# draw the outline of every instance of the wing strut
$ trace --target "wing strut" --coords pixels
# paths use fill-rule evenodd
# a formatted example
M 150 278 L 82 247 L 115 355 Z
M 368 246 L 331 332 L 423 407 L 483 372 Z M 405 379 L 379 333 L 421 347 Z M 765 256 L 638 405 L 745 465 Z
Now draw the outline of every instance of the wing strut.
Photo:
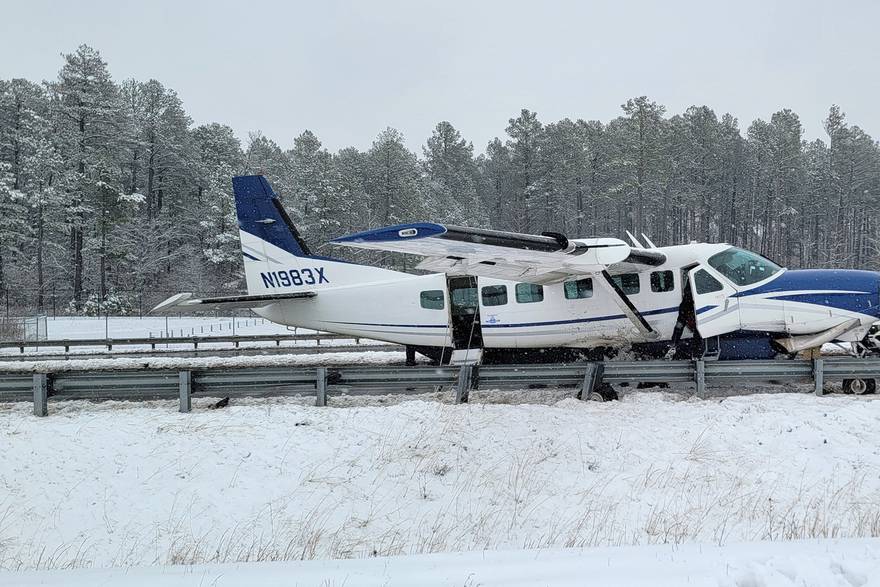
M 633 305 L 631 301 L 625 293 L 612 278 L 607 270 L 603 270 L 602 275 L 612 292 L 614 300 L 622 311 L 633 324 L 642 334 L 651 339 L 658 338 L 658 334 L 645 319 L 638 309 Z

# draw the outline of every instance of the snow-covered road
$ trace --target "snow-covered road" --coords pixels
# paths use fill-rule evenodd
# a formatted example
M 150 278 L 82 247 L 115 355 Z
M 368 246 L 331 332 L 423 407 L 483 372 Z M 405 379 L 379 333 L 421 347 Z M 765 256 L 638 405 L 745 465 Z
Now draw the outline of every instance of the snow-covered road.
M 192 414 L 176 414 L 171 403 L 59 403 L 47 420 L 32 417 L 30 404 L 0 405 L 0 569 L 22 569 L 73 566 L 111 566 L 361 557 L 489 549 L 547 548 L 697 542 L 705 543 L 880 535 L 880 402 L 866 397 L 772 394 L 701 400 L 672 394 L 631 392 L 621 402 L 595 403 L 566 399 L 540 404 L 498 404 L 476 393 L 470 406 L 390 397 L 337 399 L 332 408 L 315 408 L 291 399 L 244 400 L 221 411 L 198 406 Z M 527 401 L 561 396 L 544 391 Z

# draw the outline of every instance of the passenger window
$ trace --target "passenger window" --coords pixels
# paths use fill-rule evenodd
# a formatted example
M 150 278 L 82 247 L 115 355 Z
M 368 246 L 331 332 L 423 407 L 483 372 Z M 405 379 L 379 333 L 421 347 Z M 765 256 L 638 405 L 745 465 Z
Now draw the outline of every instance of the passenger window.
M 612 276 L 612 279 L 623 292 L 624 294 L 629 295 L 639 294 L 640 289 L 639 274 L 635 273 L 625 274 Z
M 507 302 L 507 289 L 505 285 L 495 285 L 493 286 L 484 286 L 481 291 L 482 297 L 482 302 L 484 306 L 496 306 L 505 305 Z
M 674 288 L 674 280 L 672 271 L 658 271 L 650 273 L 650 283 L 652 292 L 658 293 L 672 291 Z
M 722 284 L 702 268 L 695 273 L 693 278 L 697 294 L 701 294 L 710 293 L 722 290 L 723 288 Z
M 564 282 L 564 291 L 566 299 L 578 299 L 591 298 L 593 295 L 593 282 L 591 278 L 587 278 L 574 281 Z
M 524 283 L 518 283 L 515 289 L 517 303 L 529 303 L 540 302 L 544 299 L 543 287 L 539 285 Z
M 420 292 L 420 304 L 423 309 L 443 310 L 445 306 L 444 301 L 444 294 L 442 290 L 429 290 Z

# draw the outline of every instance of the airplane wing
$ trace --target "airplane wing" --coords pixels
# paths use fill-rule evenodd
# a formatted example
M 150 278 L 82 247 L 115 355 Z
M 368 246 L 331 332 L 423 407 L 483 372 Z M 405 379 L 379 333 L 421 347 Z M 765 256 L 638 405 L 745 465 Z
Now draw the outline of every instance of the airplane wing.
M 633 248 L 622 240 L 611 238 L 568 239 L 557 232 L 534 235 L 428 223 L 416 223 L 399 225 L 362 232 L 334 239 L 331 243 L 351 247 L 409 253 L 426 257 L 416 268 L 441 272 L 451 275 L 473 275 L 540 284 L 561 282 L 574 276 L 600 273 L 620 264 L 659 265 L 665 262 L 665 255 L 657 251 Z
M 339 245 L 414 254 L 426 257 L 416 268 L 446 273 L 450 275 L 471 275 L 531 283 L 541 285 L 561 282 L 576 276 L 599 274 L 613 300 L 639 331 L 650 339 L 659 335 L 650 325 L 621 288 L 616 285 L 608 272 L 616 266 L 623 268 L 634 265 L 658 266 L 666 261 L 665 255 L 659 251 L 631 247 L 623 241 L 615 238 L 595 238 L 570 240 L 558 233 L 548 233 L 533 235 L 428 223 L 398 225 L 362 232 L 336 239 L 330 242 Z
M 197 299 L 192 297 L 193 293 L 180 293 L 170 297 L 153 308 L 149 313 L 153 314 L 166 313 L 185 313 L 199 311 L 220 310 L 249 308 L 258 308 L 282 301 L 311 298 L 317 296 L 316 292 L 302 292 L 262 295 L 245 295 Z

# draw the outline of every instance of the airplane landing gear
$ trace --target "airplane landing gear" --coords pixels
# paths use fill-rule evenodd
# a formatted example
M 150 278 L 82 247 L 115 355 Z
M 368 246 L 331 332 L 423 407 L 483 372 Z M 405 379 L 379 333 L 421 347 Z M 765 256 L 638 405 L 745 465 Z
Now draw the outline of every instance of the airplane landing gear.
M 864 349 L 866 354 L 880 355 L 880 324 L 875 324 L 870 329 L 866 335 L 859 344 Z
M 876 392 L 876 380 L 872 379 L 844 379 L 842 387 L 844 393 L 849 394 L 863 395 L 864 394 L 872 394 Z
M 590 392 L 587 399 L 590 401 L 599 401 L 601 402 L 618 400 L 619 398 L 618 394 L 610 384 L 600 382 L 592 392 Z

